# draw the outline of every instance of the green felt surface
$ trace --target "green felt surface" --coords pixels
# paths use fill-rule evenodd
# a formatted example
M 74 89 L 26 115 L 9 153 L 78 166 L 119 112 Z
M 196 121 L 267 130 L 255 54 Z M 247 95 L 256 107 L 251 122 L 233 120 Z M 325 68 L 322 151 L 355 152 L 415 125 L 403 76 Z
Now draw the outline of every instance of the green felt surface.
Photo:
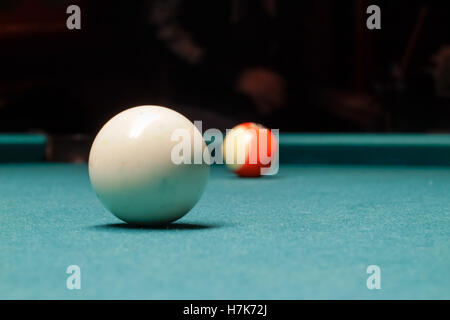
M 278 176 L 255 179 L 238 179 L 221 166 L 213 167 L 210 181 L 203 197 L 192 211 L 169 229 L 136 229 L 123 224 L 101 206 L 90 187 L 86 165 L 52 164 L 0 164 L 0 298 L 65 299 L 95 298 L 170 299 L 278 299 L 331 298 L 370 299 L 401 298 L 450 299 L 450 167 L 327 166 L 283 165 Z M 82 290 L 66 290 L 66 267 L 73 264 L 80 265 L 82 272 Z M 366 285 L 366 267 L 373 264 L 381 266 L 381 290 L 367 290 Z
M 282 133 L 281 135 L 282 143 L 286 145 L 294 145 L 301 144 L 306 146 L 309 145 L 319 145 L 328 147 L 333 145 L 348 146 L 394 146 L 401 147 L 407 145 L 428 147 L 443 146 L 450 147 L 450 134 L 309 134 L 287 133 Z
M 42 134 L 0 134 L 0 162 L 33 162 L 42 161 L 45 159 L 47 143 L 47 137 Z
M 450 166 L 450 135 L 446 134 L 280 134 L 280 161 L 284 163 L 309 164 L 356 164 L 379 165 L 421 165 Z

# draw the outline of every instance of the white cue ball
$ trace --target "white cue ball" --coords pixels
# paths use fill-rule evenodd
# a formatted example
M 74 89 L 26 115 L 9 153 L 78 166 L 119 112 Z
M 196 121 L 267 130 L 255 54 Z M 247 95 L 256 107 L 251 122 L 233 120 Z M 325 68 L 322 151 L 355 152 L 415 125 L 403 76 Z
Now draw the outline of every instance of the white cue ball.
M 97 135 L 92 145 L 89 157 L 89 175 L 92 186 L 103 205 L 118 218 L 128 223 L 142 225 L 155 225 L 169 223 L 182 217 L 198 202 L 206 186 L 209 176 L 209 165 L 202 160 L 202 164 L 194 164 L 194 136 L 202 143 L 200 153 L 207 147 L 200 132 L 188 119 L 179 113 L 168 108 L 157 106 L 139 106 L 121 112 L 106 123 Z M 172 132 L 177 129 L 187 129 L 192 140 L 191 164 L 175 164 L 171 159 L 172 148 L 181 142 L 171 140 Z

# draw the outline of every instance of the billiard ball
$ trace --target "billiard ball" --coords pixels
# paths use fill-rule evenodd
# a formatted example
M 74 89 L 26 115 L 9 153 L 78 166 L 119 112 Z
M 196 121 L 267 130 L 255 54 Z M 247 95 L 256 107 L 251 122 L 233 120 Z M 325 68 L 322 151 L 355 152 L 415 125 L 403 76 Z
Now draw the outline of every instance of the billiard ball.
M 228 132 L 223 143 L 223 153 L 226 165 L 239 176 L 244 177 L 258 177 L 262 175 L 262 170 L 269 168 L 277 155 L 277 151 L 278 145 L 274 134 L 268 129 L 259 124 L 248 122 L 237 125 Z
M 201 164 L 187 163 L 176 164 L 172 159 L 173 148 L 178 142 L 173 137 L 173 132 L 178 129 L 185 130 L 192 141 L 201 141 L 201 148 L 188 153 L 192 159 L 207 147 L 199 130 L 189 120 L 179 113 L 166 107 L 154 106 L 140 106 L 125 110 L 112 118 L 101 128 L 92 145 L 89 157 L 89 175 L 92 186 L 102 204 L 112 213 L 120 219 L 131 224 L 144 225 L 159 225 L 169 223 L 182 217 L 198 202 L 206 186 L 209 176 L 209 166 L 205 160 Z

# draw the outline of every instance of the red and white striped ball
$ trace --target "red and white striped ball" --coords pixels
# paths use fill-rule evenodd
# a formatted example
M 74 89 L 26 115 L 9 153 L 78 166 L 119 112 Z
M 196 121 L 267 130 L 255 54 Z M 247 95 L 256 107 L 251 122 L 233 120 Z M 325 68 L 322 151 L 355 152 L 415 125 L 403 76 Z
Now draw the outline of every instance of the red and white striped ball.
M 227 132 L 223 145 L 223 153 L 225 162 L 229 169 L 236 173 L 240 177 L 257 177 L 261 176 L 261 169 L 270 167 L 274 158 L 277 154 L 278 145 L 274 135 L 270 130 L 259 124 L 248 122 L 236 126 Z

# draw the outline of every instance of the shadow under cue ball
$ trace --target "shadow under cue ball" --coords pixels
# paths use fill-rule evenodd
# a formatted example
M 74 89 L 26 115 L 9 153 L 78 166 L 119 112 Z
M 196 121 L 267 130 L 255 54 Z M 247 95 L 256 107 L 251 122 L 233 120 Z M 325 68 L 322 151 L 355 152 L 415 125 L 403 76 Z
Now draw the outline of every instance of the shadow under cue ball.
M 182 217 L 195 206 L 205 189 L 209 176 L 209 165 L 202 159 L 201 164 L 194 164 L 194 152 L 202 152 L 207 147 L 201 134 L 191 121 L 179 113 L 168 108 L 157 106 L 139 106 L 121 112 L 106 123 L 97 135 L 92 145 L 89 157 L 89 175 L 92 186 L 98 197 L 105 207 L 118 218 L 130 224 L 145 225 L 160 225 L 169 223 Z M 172 133 L 177 129 L 184 129 L 191 139 L 191 164 L 182 163 L 178 165 L 172 161 L 172 153 L 173 147 L 180 144 L 181 139 L 172 141 Z M 194 141 L 201 142 L 201 148 L 194 148 Z

